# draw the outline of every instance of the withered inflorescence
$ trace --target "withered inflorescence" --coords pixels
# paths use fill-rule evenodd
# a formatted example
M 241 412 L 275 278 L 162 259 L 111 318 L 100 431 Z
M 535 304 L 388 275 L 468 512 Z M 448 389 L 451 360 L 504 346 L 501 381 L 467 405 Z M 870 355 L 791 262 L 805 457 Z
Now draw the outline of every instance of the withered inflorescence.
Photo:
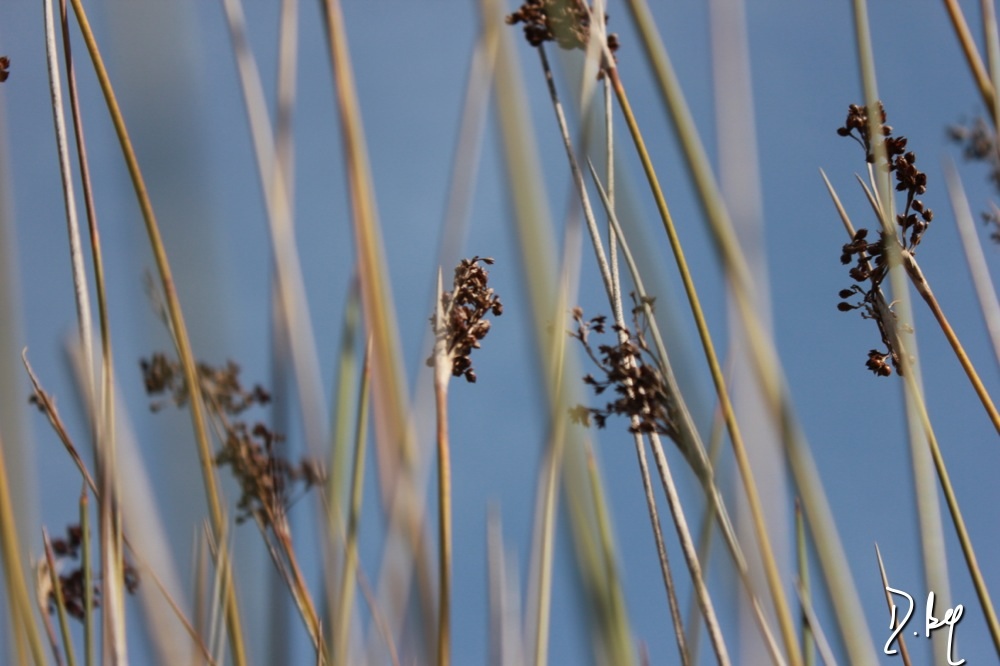
M 591 408 L 580 405 L 570 410 L 571 419 L 588 427 L 592 421 L 600 428 L 604 428 L 610 415 L 621 415 L 635 421 L 629 426 L 630 433 L 656 433 L 676 439 L 678 432 L 670 409 L 671 399 L 665 380 L 657 364 L 652 358 L 644 338 L 640 319 L 644 311 L 640 305 L 633 310 L 636 330 L 634 334 L 626 328 L 613 325 L 609 328 L 618 335 L 618 344 L 600 344 L 595 351 L 589 340 L 590 333 L 602 334 L 606 332 L 606 317 L 600 315 L 585 321 L 582 308 L 574 308 L 572 315 L 577 328 L 569 334 L 580 341 L 588 355 L 600 370 L 602 377 L 587 374 L 583 379 L 584 383 L 593 387 L 596 395 L 602 395 L 610 388 L 616 397 L 600 408 Z
M 850 105 L 845 124 L 836 131 L 841 136 L 853 138 L 864 148 L 867 162 L 873 166 L 877 173 L 888 172 L 895 175 L 897 192 L 905 192 L 906 199 L 902 211 L 894 216 L 900 232 L 899 238 L 893 237 L 880 230 L 876 241 L 869 240 L 868 229 L 858 228 L 850 242 L 842 246 L 841 261 L 845 265 L 855 263 L 848 274 L 856 283 L 840 291 L 838 309 L 845 312 L 859 309 L 863 317 L 876 321 L 885 350 L 871 349 L 865 366 L 878 376 L 889 376 L 894 368 L 901 373 L 900 353 L 893 334 L 896 326 L 895 315 L 885 299 L 881 286 L 887 274 L 889 242 L 912 256 L 933 218 L 933 211 L 918 198 L 926 192 L 927 176 L 915 166 L 916 154 L 906 150 L 907 140 L 905 136 L 894 137 L 890 126 L 886 124 L 886 113 L 880 101 L 877 107 L 876 125 L 878 134 L 883 138 L 886 163 L 877 164 L 868 109 L 854 104 Z
M 998 145 L 996 133 L 990 124 L 982 118 L 977 118 L 968 125 L 955 125 L 948 128 L 948 135 L 950 139 L 963 147 L 963 153 L 966 160 L 986 163 L 989 168 L 988 178 L 996 191 L 1000 194 L 1000 149 Z M 1000 209 L 993 203 L 990 210 L 981 213 L 982 220 L 990 228 L 990 239 L 1000 244 Z
M 262 406 L 270 402 L 270 394 L 258 384 L 249 390 L 244 389 L 239 379 L 240 367 L 231 361 L 224 366 L 216 368 L 204 363 L 198 363 L 198 373 L 205 402 L 219 423 L 225 438 L 214 459 L 216 466 L 229 468 L 242 489 L 238 504 L 237 524 L 255 516 L 266 526 L 283 527 L 285 513 L 291 502 L 289 490 L 296 484 L 302 484 L 304 491 L 321 482 L 325 476 L 319 464 L 305 458 L 296 465 L 289 462 L 276 450 L 285 437 L 272 431 L 262 422 L 250 423 L 230 418 L 238 416 L 255 405 Z M 171 401 L 178 407 L 184 406 L 191 399 L 180 364 L 161 354 L 156 354 L 148 360 L 142 359 L 141 363 L 147 395 L 154 396 L 169 394 Z M 163 401 L 151 403 L 151 411 L 157 411 L 163 407 Z
M 68 615 L 82 621 L 86 614 L 85 576 L 81 565 L 71 568 L 67 565 L 67 571 L 58 574 L 58 580 L 65 608 Z M 84 532 L 79 524 L 68 525 L 65 538 L 56 538 L 51 541 L 52 550 L 57 566 L 62 563 L 79 561 Z M 138 570 L 126 559 L 123 569 L 125 590 L 130 594 L 135 594 L 140 583 Z M 100 607 L 101 599 L 101 586 L 95 582 L 92 592 L 94 609 Z M 50 590 L 48 596 L 48 610 L 50 614 L 55 612 L 57 600 L 54 590 Z
M 485 316 L 491 313 L 495 316 L 500 316 L 504 308 L 499 297 L 488 285 L 488 273 L 482 265 L 493 265 L 494 259 L 487 257 L 474 256 L 468 259 L 462 259 L 455 269 L 452 291 L 441 293 L 441 310 L 444 314 L 443 330 L 435 333 L 446 337 L 445 349 L 451 359 L 453 376 L 464 376 L 468 382 L 475 382 L 477 378 L 471 363 L 471 351 L 480 347 L 480 343 L 490 330 L 491 324 Z M 427 366 L 433 366 L 434 360 L 432 356 L 427 361 Z M 435 317 L 431 316 L 432 329 L 435 324 Z
M 557 43 L 562 49 L 586 49 L 590 37 L 591 21 L 591 11 L 583 0 L 528 0 L 505 19 L 509 25 L 524 24 L 524 34 L 529 44 L 536 47 L 548 41 Z M 608 48 L 613 54 L 619 49 L 618 35 L 609 34 L 607 38 Z

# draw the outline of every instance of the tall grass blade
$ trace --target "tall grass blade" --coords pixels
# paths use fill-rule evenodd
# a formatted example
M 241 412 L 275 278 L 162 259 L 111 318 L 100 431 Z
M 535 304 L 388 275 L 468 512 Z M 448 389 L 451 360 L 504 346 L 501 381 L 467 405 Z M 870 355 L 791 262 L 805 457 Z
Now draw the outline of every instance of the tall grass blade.
M 952 207 L 966 259 L 979 302 L 980 308 L 993 349 L 996 362 L 1000 366 L 1000 301 L 992 281 L 984 253 L 975 226 L 970 208 L 964 190 L 953 164 L 947 160 L 944 171 Z
M 358 566 L 358 534 L 361 515 L 364 481 L 365 458 L 367 447 L 367 431 L 372 344 L 369 340 L 366 350 L 357 393 L 357 414 L 355 420 L 355 437 L 346 533 L 344 545 L 345 552 L 343 569 L 339 584 L 339 598 L 334 615 L 336 626 L 334 641 L 335 666 L 345 666 L 350 663 L 350 630 L 354 595 Z
M 999 110 L 996 103 L 996 91 L 979 52 L 962 10 L 957 0 L 942 0 L 968 66 L 985 105 L 990 113 L 991 118 L 996 118 Z
M 174 284 L 174 280 L 147 189 L 112 86 L 81 0 L 71 0 L 75 14 L 112 120 L 142 215 L 159 274 L 173 335 L 191 397 L 190 408 L 192 421 L 213 530 L 217 534 L 224 532 L 225 520 L 207 432 L 200 383 L 197 376 L 196 364 Z M 234 585 L 226 588 L 229 596 L 226 611 L 234 663 L 238 666 L 246 666 L 246 657 L 242 628 Z
M 628 6 L 638 28 L 644 50 L 652 68 L 681 145 L 688 168 L 694 179 L 700 202 L 706 213 L 712 240 L 720 254 L 740 316 L 747 331 L 752 364 L 772 417 L 778 425 L 790 470 L 803 502 L 843 636 L 851 659 L 858 663 L 875 661 L 868 628 L 861 622 L 860 604 L 822 485 L 801 429 L 793 412 L 773 340 L 766 335 L 749 301 L 749 295 L 753 290 L 747 267 L 710 167 L 668 56 L 645 2 L 641 0 L 630 0 Z M 784 595 L 771 582 L 773 601 L 786 607 L 780 622 L 786 648 L 793 654 L 798 649 Z
M 22 552 L 17 532 L 13 502 L 9 491 L 11 487 L 7 470 L 6 457 L 2 439 L 0 439 L 0 558 L 2 562 L 6 585 L 8 607 L 10 611 L 11 631 L 14 635 L 18 662 L 22 664 L 27 663 L 26 643 L 35 666 L 43 666 L 47 663 L 26 584 L 25 574 L 28 570 L 21 559 Z

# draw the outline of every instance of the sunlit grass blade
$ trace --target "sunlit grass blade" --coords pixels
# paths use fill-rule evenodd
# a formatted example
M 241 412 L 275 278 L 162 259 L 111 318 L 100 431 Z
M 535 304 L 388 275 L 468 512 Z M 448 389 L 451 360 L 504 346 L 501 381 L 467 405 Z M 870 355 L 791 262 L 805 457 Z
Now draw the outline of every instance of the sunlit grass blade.
M 257 164 L 258 177 L 266 208 L 278 296 L 275 308 L 284 322 L 283 328 L 287 333 L 308 450 L 315 456 L 319 455 L 326 441 L 325 429 L 328 421 L 323 400 L 322 382 L 319 373 L 320 368 L 298 249 L 295 243 L 292 212 L 291 153 L 290 119 L 293 90 L 289 81 L 294 77 L 294 71 L 287 71 L 294 63 L 295 45 L 286 43 L 290 38 L 286 33 L 292 29 L 285 26 L 282 45 L 281 95 L 279 101 L 280 137 L 272 128 L 260 73 L 247 41 L 245 21 L 240 0 L 223 0 L 234 51 Z

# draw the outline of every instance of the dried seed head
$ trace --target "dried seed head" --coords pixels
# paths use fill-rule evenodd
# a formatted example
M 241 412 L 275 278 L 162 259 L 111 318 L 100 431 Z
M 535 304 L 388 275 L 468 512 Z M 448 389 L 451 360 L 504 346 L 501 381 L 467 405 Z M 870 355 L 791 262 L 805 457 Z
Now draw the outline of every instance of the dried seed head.
M 508 25 L 523 24 L 525 37 L 529 44 L 536 47 L 546 42 L 556 42 L 562 49 L 586 49 L 590 38 L 591 20 L 591 11 L 582 0 L 526 0 L 515 12 L 507 16 L 505 20 Z M 607 34 L 607 46 L 613 55 L 620 46 L 618 36 L 614 34 Z M 609 19 L 605 15 L 605 23 Z
M 477 377 L 472 368 L 470 355 L 472 350 L 480 347 L 480 343 L 490 331 L 491 323 L 484 317 L 491 312 L 495 316 L 502 315 L 503 307 L 499 297 L 488 285 L 488 274 L 483 265 L 492 265 L 495 261 L 489 257 L 475 256 L 469 259 L 463 259 L 455 269 L 452 291 L 441 293 L 440 304 L 443 315 L 442 330 L 435 333 L 445 339 L 445 351 L 451 359 L 453 376 L 464 376 L 468 382 L 474 383 Z M 433 366 L 435 360 L 432 355 L 427 361 L 427 366 Z M 431 326 L 435 326 L 436 317 L 431 316 Z
M 599 379 L 589 374 L 584 376 L 583 381 L 594 389 L 595 394 L 600 395 L 610 388 L 615 397 L 602 407 L 592 408 L 577 406 L 571 409 L 569 415 L 573 421 L 589 427 L 592 422 L 602 429 L 611 415 L 621 415 L 630 419 L 629 431 L 645 433 L 655 432 L 673 438 L 678 435 L 675 417 L 671 409 L 672 401 L 667 385 L 641 334 L 645 309 L 638 307 L 633 310 L 635 318 L 636 334 L 616 325 L 612 328 L 619 335 L 617 344 L 601 344 L 595 352 L 589 341 L 589 333 L 603 333 L 605 317 L 600 316 L 584 321 L 582 309 L 575 307 L 572 314 L 577 328 L 569 333 L 580 341 L 588 355 L 600 369 L 603 378 Z

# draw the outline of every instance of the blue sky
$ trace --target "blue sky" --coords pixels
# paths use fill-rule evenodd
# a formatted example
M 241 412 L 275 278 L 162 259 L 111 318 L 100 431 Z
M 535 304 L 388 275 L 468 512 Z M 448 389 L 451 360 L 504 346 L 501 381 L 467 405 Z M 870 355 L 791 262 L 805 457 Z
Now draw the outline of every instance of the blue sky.
M 838 259 L 845 236 L 818 172 L 825 169 L 857 225 L 875 224 L 853 176 L 864 167 L 860 148 L 834 133 L 861 94 L 849 3 L 759 3 L 746 7 L 762 228 L 775 338 L 798 413 L 830 499 L 878 652 L 888 624 L 873 549 L 877 541 L 897 586 L 924 596 L 900 382 L 875 378 L 863 367 L 867 352 L 879 342 L 873 323 L 836 311 L 837 292 L 851 283 Z M 240 362 L 247 382 L 271 383 L 269 316 L 271 254 L 248 130 L 221 3 L 108 0 L 89 9 L 157 208 L 198 356 Z M 428 352 L 427 321 L 465 82 L 479 23 L 475 2 L 346 2 L 345 11 L 407 371 L 415 383 Z M 506 309 L 475 357 L 479 384 L 452 386 L 452 430 L 455 479 L 455 664 L 482 663 L 488 654 L 485 528 L 488 506 L 501 507 L 504 534 L 526 579 L 536 476 L 545 431 L 528 304 L 514 234 L 495 113 L 489 113 L 463 253 L 494 256 L 491 279 Z M 84 431 L 63 350 L 76 322 L 44 60 L 41 4 L 13 0 L 0 7 L 0 52 L 12 57 L 11 77 L 0 89 L 0 176 L 10 223 L 2 237 L 6 279 L 21 301 L 6 355 L 28 346 L 31 361 L 71 422 Z M 924 200 L 937 215 L 918 253 L 921 264 L 992 394 L 1000 388 L 960 246 L 940 167 L 945 158 L 957 159 L 973 209 L 984 210 L 991 195 L 983 166 L 962 164 L 944 129 L 982 113 L 983 107 L 939 3 L 887 0 L 870 7 L 881 96 L 895 130 L 907 136 L 931 182 Z M 170 344 L 144 292 L 143 273 L 154 269 L 141 222 L 81 40 L 74 43 L 109 277 L 113 331 L 121 390 L 154 477 L 153 485 L 175 508 L 167 522 L 183 572 L 189 559 L 192 517 L 202 511 L 199 479 L 184 415 L 147 415 L 136 360 Z M 295 168 L 295 221 L 325 395 L 329 405 L 353 249 L 334 96 L 318 8 L 307 2 L 301 8 Z M 932 416 L 988 583 L 1000 579 L 995 521 L 997 437 L 926 309 L 916 303 L 916 327 Z M 619 68 L 673 209 L 719 349 L 726 349 L 728 321 L 722 277 L 670 126 L 624 7 L 612 2 L 610 29 L 620 34 Z M 672 663 L 675 653 L 631 443 L 618 422 L 596 439 L 614 519 L 634 636 L 648 647 L 652 664 Z M 679 337 L 700 422 L 707 428 L 711 387 L 657 215 L 619 121 L 624 204 L 645 253 L 660 264 L 654 288 Z M 653 9 L 706 147 L 715 160 L 727 147 L 718 145 L 708 15 L 704 3 L 687 2 Z M 41 418 L 27 408 L 28 383 L 22 373 L 3 381 L 6 402 L 20 405 L 34 462 L 39 519 L 55 531 L 74 516 L 79 478 Z M 553 218 L 561 229 L 573 191 L 536 56 L 521 39 L 516 40 Z M 551 651 L 552 663 L 582 663 L 590 653 L 566 529 L 561 530 L 557 558 Z M 988 662 L 992 649 L 952 532 L 945 527 L 954 601 L 967 607 L 958 632 L 958 654 L 971 664 Z M 249 34 L 273 108 L 279 3 L 246 2 Z M 585 251 L 579 302 L 589 314 L 606 311 L 594 262 Z M 381 524 L 373 511 L 361 543 L 371 576 L 381 545 Z M 262 599 L 247 591 L 249 621 L 267 622 Z M 999 250 L 987 243 L 986 256 L 995 275 Z M 263 555 L 254 551 L 245 567 L 267 567 Z M 695 493 L 693 479 L 677 472 L 687 496 Z M 729 454 L 719 477 L 735 481 Z M 571 73 L 574 55 L 554 59 Z M 910 640 L 909 647 L 919 656 L 927 641 Z M 724 575 L 715 585 L 722 600 L 727 593 Z M 570 100 L 565 76 L 558 83 Z

